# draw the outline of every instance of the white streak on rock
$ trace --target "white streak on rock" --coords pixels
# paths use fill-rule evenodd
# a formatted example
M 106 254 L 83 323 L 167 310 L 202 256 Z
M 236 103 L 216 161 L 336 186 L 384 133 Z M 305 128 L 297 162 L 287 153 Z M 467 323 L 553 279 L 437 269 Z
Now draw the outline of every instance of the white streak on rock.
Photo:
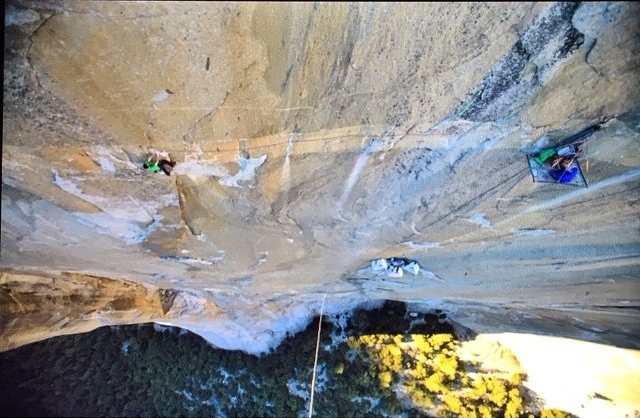
M 491 226 L 490 221 L 485 217 L 487 216 L 483 213 L 477 213 L 472 216 L 472 217 L 467 219 L 467 221 L 471 222 L 480 226 L 483 228 L 490 228 Z

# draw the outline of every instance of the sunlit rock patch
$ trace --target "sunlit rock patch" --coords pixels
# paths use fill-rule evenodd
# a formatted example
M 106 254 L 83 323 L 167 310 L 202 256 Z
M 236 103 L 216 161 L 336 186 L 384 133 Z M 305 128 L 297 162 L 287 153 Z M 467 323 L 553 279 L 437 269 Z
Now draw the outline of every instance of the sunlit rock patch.
M 525 406 L 523 395 L 525 390 L 521 385 L 522 379 L 526 377 L 511 353 L 505 351 L 504 355 L 513 357 L 511 370 L 502 371 L 484 370 L 480 359 L 463 360 L 463 355 L 470 353 L 468 347 L 458 341 L 451 334 L 436 334 L 429 336 L 419 334 L 403 335 L 378 334 L 351 337 L 347 344 L 358 353 L 369 366 L 369 374 L 377 375 L 380 386 L 385 389 L 390 388 L 397 394 L 399 399 L 427 414 L 437 416 L 487 417 L 500 416 L 515 418 L 527 413 L 537 412 L 530 406 Z

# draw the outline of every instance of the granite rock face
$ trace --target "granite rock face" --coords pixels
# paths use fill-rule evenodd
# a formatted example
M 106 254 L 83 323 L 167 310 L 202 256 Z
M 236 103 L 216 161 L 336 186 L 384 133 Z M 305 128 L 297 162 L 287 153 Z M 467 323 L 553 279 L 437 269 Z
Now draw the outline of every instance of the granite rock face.
M 90 330 L 100 325 L 156 321 L 189 328 L 220 346 L 234 348 L 219 330 L 231 323 L 240 339 L 257 340 L 256 351 L 288 332 L 280 317 L 307 317 L 323 308 L 337 310 L 365 300 L 389 298 L 445 309 L 451 318 L 477 331 L 527 331 L 638 348 L 640 245 L 638 190 L 640 183 L 640 6 L 632 2 L 566 3 L 183 3 L 28 1 L 9 1 L 5 14 L 2 188 L 1 350 L 60 334 Z M 532 182 L 525 154 L 594 124 L 604 116 L 613 116 L 587 145 L 581 163 L 589 188 Z M 358 273 L 373 260 L 392 256 L 414 260 L 433 277 L 379 278 Z M 140 165 L 150 148 L 168 151 L 178 163 L 170 176 L 145 172 Z

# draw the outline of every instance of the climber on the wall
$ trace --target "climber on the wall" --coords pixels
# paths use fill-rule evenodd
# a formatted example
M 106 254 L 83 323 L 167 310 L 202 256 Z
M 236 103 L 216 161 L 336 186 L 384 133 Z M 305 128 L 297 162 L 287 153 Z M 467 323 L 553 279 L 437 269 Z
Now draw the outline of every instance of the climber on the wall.
M 557 181 L 561 183 L 569 183 L 578 175 L 579 171 L 578 167 L 574 165 L 574 158 L 567 156 L 554 156 L 549 163 L 550 167 L 549 174 Z
M 600 118 L 598 122 L 584 129 L 577 133 L 563 139 L 555 147 L 542 150 L 528 155 L 529 163 L 535 182 L 538 175 L 538 181 L 548 182 L 551 179 L 559 183 L 587 186 L 586 180 L 583 175 L 577 158 L 582 154 L 583 148 L 587 142 L 591 140 L 591 136 L 602 128 L 607 122 L 619 116 L 617 115 L 611 115 Z
M 579 151 L 576 147 L 568 147 L 560 150 L 552 148 L 540 152 L 533 157 L 533 160 L 546 168 L 550 176 L 560 183 L 569 183 L 578 175 L 579 171 L 578 167 L 573 163 Z
M 143 164 L 143 168 L 150 172 L 156 173 L 162 170 L 165 174 L 169 176 L 173 168 L 176 164 L 176 162 L 172 161 L 168 153 L 163 151 L 158 151 L 152 148 L 149 152 Z

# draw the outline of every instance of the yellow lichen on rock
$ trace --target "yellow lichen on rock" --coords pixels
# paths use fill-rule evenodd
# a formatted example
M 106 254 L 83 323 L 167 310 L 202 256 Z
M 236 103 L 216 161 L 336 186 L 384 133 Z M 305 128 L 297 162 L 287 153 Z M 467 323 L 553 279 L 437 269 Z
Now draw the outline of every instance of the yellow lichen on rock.
M 571 415 L 561 410 L 554 408 L 550 408 L 552 409 L 545 409 L 541 411 L 541 413 L 540 417 L 543 418 L 569 418 L 572 416 Z
M 402 353 L 399 347 L 395 345 L 383 345 L 380 351 L 381 366 L 385 369 L 393 371 L 398 372 L 402 369 Z
M 380 386 L 383 388 L 389 388 L 391 384 L 392 380 L 392 373 L 387 371 L 383 372 L 382 371 L 379 375 Z
M 434 362 L 434 366 L 438 368 L 448 379 L 452 380 L 455 378 L 459 365 L 456 357 L 444 355 L 440 354 L 435 357 Z
M 489 345 L 474 342 L 460 343 L 447 334 L 406 336 L 381 334 L 348 338 L 348 346 L 357 351 L 370 362 L 368 373 L 373 379 L 377 378 L 380 388 L 387 390 L 392 389 L 411 406 L 429 414 L 445 417 L 484 417 L 503 416 L 507 418 L 517 418 L 527 413 L 537 411 L 530 405 L 525 405 L 522 395 L 522 383 L 526 376 L 512 353 L 504 347 L 493 343 Z M 485 358 L 486 351 L 493 354 Z M 556 412 L 545 412 L 550 415 Z
M 451 393 L 448 393 L 441 398 L 444 403 L 448 408 L 449 411 L 454 413 L 455 414 L 460 414 L 462 407 L 462 403 L 458 397 Z
M 492 416 L 492 412 L 491 408 L 486 405 L 479 405 L 478 408 L 478 413 L 480 417 L 485 418 L 491 418 Z
M 445 392 L 446 388 L 443 384 L 443 376 L 440 372 L 435 372 L 430 375 L 425 379 L 421 382 L 426 389 L 431 392 L 436 393 L 441 393 Z
M 522 407 L 522 399 L 518 390 L 516 389 L 511 389 L 509 392 L 509 399 L 506 405 L 505 412 L 505 418 L 517 418 Z

